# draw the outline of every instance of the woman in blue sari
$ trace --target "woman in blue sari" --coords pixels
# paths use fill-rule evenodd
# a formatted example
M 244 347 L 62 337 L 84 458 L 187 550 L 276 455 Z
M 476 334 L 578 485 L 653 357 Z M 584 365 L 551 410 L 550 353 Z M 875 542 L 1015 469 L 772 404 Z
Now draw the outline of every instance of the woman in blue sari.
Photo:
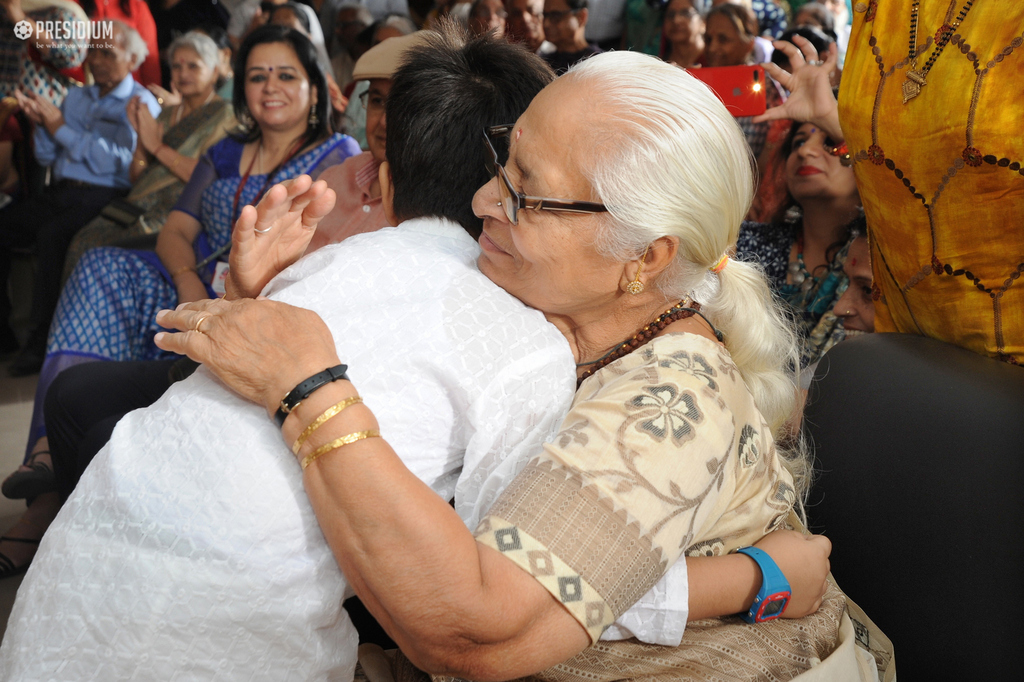
M 161 232 L 155 253 L 107 247 L 89 250 L 76 267 L 64 288 L 49 335 L 47 354 L 39 382 L 25 465 L 3 482 L 3 495 L 14 498 L 34 497 L 53 488 L 42 417 L 42 402 L 55 376 L 71 365 L 98 360 L 147 360 L 169 356 L 153 344 L 156 311 L 185 302 L 214 297 L 223 291 L 217 279 L 225 271 L 233 224 L 244 205 L 254 204 L 272 184 L 303 174 L 314 176 L 360 151 L 352 137 L 331 133 L 326 81 L 310 41 L 295 30 L 268 25 L 253 32 L 238 51 L 233 103 L 242 129 L 209 149 L 197 166 Z

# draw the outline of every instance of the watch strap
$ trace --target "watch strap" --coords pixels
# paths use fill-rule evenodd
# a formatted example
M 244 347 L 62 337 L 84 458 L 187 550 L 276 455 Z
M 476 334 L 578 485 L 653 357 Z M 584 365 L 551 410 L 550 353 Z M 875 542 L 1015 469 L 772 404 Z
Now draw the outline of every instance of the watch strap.
M 737 553 L 745 554 L 757 563 L 762 573 L 762 584 L 748 612 L 739 615 L 747 622 L 754 623 L 776 618 L 780 615 L 785 606 L 770 617 L 763 617 L 762 606 L 766 599 L 777 601 L 783 598 L 788 602 L 791 592 L 791 588 L 784 574 L 769 554 L 758 548 L 751 546 L 736 549 Z
M 339 364 L 311 376 L 300 383 L 282 399 L 279 407 L 275 414 L 274 419 L 278 426 L 282 427 L 286 418 L 301 402 L 318 389 L 328 384 L 341 379 L 348 380 L 346 372 L 348 367 L 344 364 Z

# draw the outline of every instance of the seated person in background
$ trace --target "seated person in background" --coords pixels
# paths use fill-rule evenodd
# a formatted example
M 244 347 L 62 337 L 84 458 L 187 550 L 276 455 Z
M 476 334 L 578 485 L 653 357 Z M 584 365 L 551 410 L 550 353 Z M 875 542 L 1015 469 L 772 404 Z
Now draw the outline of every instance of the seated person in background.
M 63 291 L 52 326 L 44 370 L 40 378 L 29 438 L 27 468 L 46 462 L 42 402 L 54 377 L 70 365 L 101 360 L 136 360 L 169 357 L 151 341 L 159 328 L 154 319 L 157 311 L 168 306 L 218 295 L 217 274 L 226 271 L 226 255 L 231 245 L 231 227 L 240 210 L 263 194 L 274 182 L 303 174 L 315 174 L 359 152 L 353 139 L 329 131 L 325 80 L 311 42 L 297 31 L 270 25 L 251 33 L 238 54 L 240 79 L 236 80 L 234 109 L 244 127 L 210 148 L 196 167 L 158 238 L 156 252 L 103 247 L 88 251 L 74 270 Z M 16 481 L 9 481 L 4 491 L 6 495 L 31 496 L 11 489 Z M 14 476 L 31 478 L 31 473 L 24 467 Z
M 126 416 L 58 518 L 20 592 L 0 654 L 0 680 L 26 678 L 59 662 L 65 680 L 103 669 L 111 678 L 166 679 L 177 671 L 242 678 L 351 679 L 356 643 L 340 605 L 347 586 L 322 536 L 286 445 L 261 407 L 235 397 L 204 368 L 148 408 Z M 324 315 L 347 356 L 392 440 L 442 505 L 454 495 L 459 513 L 473 523 L 558 423 L 574 391 L 575 373 L 566 339 L 540 315 L 488 282 L 473 263 L 480 252 L 468 232 L 481 230 L 468 205 L 474 184 L 484 181 L 487 153 L 478 135 L 486 120 L 515 119 L 551 75 L 540 61 L 498 41 L 479 41 L 464 45 L 436 36 L 396 74 L 388 107 L 391 190 L 383 194 L 405 220 L 401 227 L 357 236 L 304 258 L 272 283 L 269 296 L 302 302 Z M 274 211 L 310 186 L 308 179 L 295 180 L 291 196 L 275 187 L 257 209 L 246 208 L 237 228 L 239 244 L 269 250 L 294 231 L 274 220 Z M 774 535 L 797 546 L 795 566 L 816 565 L 794 610 L 814 608 L 824 578 L 826 541 Z M 263 288 L 266 260 L 249 267 L 233 252 L 238 291 Z M 745 556 L 706 560 L 737 569 L 743 593 L 758 585 L 757 569 Z M 319 182 L 307 195 L 303 224 L 312 224 L 330 208 L 325 186 Z M 312 325 L 293 328 L 296 351 L 302 356 L 319 317 L 308 311 Z M 102 549 L 101 561 L 90 550 L 67 553 L 76 538 Z M 73 588 L 58 574 L 91 573 Z M 120 557 L 131 558 L 132 571 L 119 571 Z M 45 651 L 39 651 L 39 628 L 48 633 Z M 740 595 L 735 610 L 751 599 Z
M 96 84 L 70 90 L 60 108 L 34 93 L 16 93 L 21 108 L 36 127 L 34 138 L 36 159 L 43 165 L 52 165 L 52 183 L 42 196 L 29 198 L 0 210 L 0 280 L 6 289 L 11 249 L 35 246 L 38 258 L 33 284 L 32 327 L 28 342 L 8 368 L 13 377 L 34 374 L 42 367 L 49 327 L 60 293 L 60 281 L 67 249 L 74 235 L 116 197 L 124 196 L 130 187 L 130 168 L 138 137 L 127 118 L 127 102 L 138 96 L 154 118 L 161 110 L 152 94 L 133 79 L 131 72 L 147 54 L 147 47 L 135 30 L 118 21 L 113 21 L 113 39 L 90 50 L 86 60 Z M 5 324 L 9 315 L 8 298 L 4 291 L 0 313 Z
M 664 61 L 685 68 L 699 65 L 703 62 L 705 45 L 704 40 L 705 28 L 703 14 L 709 5 L 708 0 L 671 0 L 666 6 L 663 28 L 663 42 L 661 54 Z
M 545 39 L 544 18 L 544 0 L 506 0 L 506 10 L 508 15 L 506 21 L 506 36 L 509 41 L 524 44 L 528 49 L 536 54 L 543 56 L 556 50 L 555 46 Z
M 363 149 L 368 149 L 365 126 L 366 118 L 366 112 L 364 104 L 365 94 L 369 86 L 368 81 L 354 81 L 351 94 L 343 116 L 339 123 L 339 128 L 357 140 Z M 418 30 L 408 17 L 401 15 L 389 15 L 364 30 L 360 37 L 360 41 L 367 41 L 371 47 L 379 44 L 383 41 L 395 37 L 410 35 Z
M 385 106 L 389 95 L 392 76 L 399 65 L 406 50 L 424 42 L 426 33 L 421 31 L 409 35 L 391 38 L 380 43 L 365 53 L 355 65 L 354 78 L 369 82 L 363 98 L 363 108 L 366 114 L 366 134 L 369 151 L 351 157 L 341 164 L 327 169 L 320 176 L 337 197 L 334 209 L 320 222 L 306 251 L 311 251 L 330 243 L 337 243 L 352 235 L 376 230 L 389 224 L 383 210 L 378 169 L 385 159 L 387 129 L 386 125 Z
M 785 178 L 790 200 L 789 210 L 770 224 L 746 223 L 741 231 L 737 245 L 737 258 L 760 262 L 773 289 L 790 307 L 802 339 L 801 368 L 813 365 L 830 347 L 843 338 L 842 324 L 834 312 L 834 303 L 846 289 L 847 279 L 842 270 L 850 237 L 850 224 L 859 216 L 860 200 L 852 170 L 841 164 L 832 141 L 816 125 L 795 123 L 783 147 Z M 802 377 L 808 380 L 813 374 L 813 368 Z
M 195 31 L 177 37 L 168 48 L 172 91 L 181 95 L 178 103 L 165 105 L 159 117 L 154 118 L 139 97 L 130 100 L 127 107 L 128 119 L 138 137 L 130 172 L 133 187 L 124 199 L 113 202 L 79 232 L 72 241 L 64 265 L 64 280 L 70 275 L 81 256 L 90 248 L 113 244 L 126 238 L 159 232 L 202 155 L 237 125 L 231 105 L 219 97 L 215 90 L 219 72 L 220 54 L 215 41 L 202 33 Z
M 58 40 L 44 32 L 38 35 L 34 30 L 30 40 L 21 40 L 13 28 L 19 22 L 63 22 L 87 20 L 85 13 L 77 4 L 68 0 L 5 0 L 0 6 L 0 53 L 5 64 L 0 71 L 0 209 L 19 193 L 19 170 L 13 160 L 14 144 L 28 136 L 32 131 L 23 131 L 13 115 L 19 109 L 14 94 L 16 89 L 37 94 L 59 107 L 69 88 L 78 85 L 72 78 L 62 73 L 63 69 L 77 67 L 85 60 L 88 47 L 86 39 L 64 38 Z M 7 352 L 9 345 L 0 338 L 0 352 Z
M 545 39 L 555 45 L 555 51 L 542 55 L 558 76 L 563 74 L 574 64 L 602 51 L 599 47 L 588 42 L 585 37 L 585 32 L 588 14 L 587 0 L 545 0 L 543 22 Z
M 834 305 L 834 312 L 842 322 L 846 338 L 864 333 L 874 332 L 874 302 L 872 296 L 872 276 L 869 246 L 867 236 L 863 234 L 856 234 L 849 244 L 843 269 L 849 283 L 846 290 Z
M 372 16 L 366 8 L 357 4 L 346 3 L 338 9 L 337 16 L 333 25 L 333 41 L 329 43 L 332 69 L 336 81 L 343 92 L 354 79 L 352 73 L 356 62 L 366 48 L 362 44 L 358 39 L 359 34 L 374 22 Z
M 502 0 L 476 0 L 471 4 L 468 27 L 471 34 L 479 35 L 493 30 L 496 37 L 501 38 L 505 37 L 507 13 Z

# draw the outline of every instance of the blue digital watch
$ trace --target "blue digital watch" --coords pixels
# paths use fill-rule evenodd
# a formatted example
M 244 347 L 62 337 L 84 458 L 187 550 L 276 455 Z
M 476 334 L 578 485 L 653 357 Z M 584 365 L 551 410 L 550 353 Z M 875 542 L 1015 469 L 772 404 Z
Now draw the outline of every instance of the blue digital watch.
M 791 588 L 785 576 L 771 557 L 764 551 L 751 546 L 740 548 L 736 551 L 752 558 L 758 565 L 762 574 L 762 584 L 748 612 L 740 615 L 747 623 L 758 623 L 776 619 L 782 615 L 791 597 Z

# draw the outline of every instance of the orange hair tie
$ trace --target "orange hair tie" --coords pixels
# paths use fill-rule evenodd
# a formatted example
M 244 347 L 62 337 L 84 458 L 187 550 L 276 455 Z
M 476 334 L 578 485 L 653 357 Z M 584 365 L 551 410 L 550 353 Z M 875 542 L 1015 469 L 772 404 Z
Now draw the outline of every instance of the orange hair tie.
M 723 270 L 727 263 L 728 259 L 728 255 L 723 255 L 722 257 L 710 270 L 712 273 L 717 274 Z

